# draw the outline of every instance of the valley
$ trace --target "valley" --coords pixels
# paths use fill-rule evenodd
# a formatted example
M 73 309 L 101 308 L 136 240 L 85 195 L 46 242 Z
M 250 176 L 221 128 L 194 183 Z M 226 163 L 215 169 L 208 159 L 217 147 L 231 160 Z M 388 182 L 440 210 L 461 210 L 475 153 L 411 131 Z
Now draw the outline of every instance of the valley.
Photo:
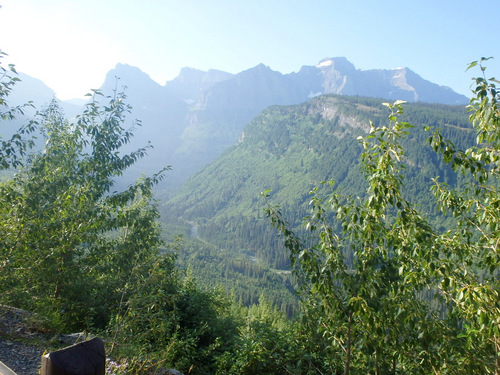
M 380 99 L 329 95 L 314 98 L 303 104 L 292 106 L 274 106 L 265 110 L 244 128 L 244 138 L 228 149 L 217 159 L 190 177 L 176 195 L 161 206 L 162 218 L 166 223 L 185 224 L 187 234 L 196 222 L 197 238 L 204 241 L 190 248 L 196 255 L 191 258 L 180 255 L 183 263 L 197 262 L 195 269 L 209 281 L 217 279 L 218 267 L 234 262 L 231 257 L 239 258 L 239 272 L 247 276 L 250 285 L 254 268 L 262 269 L 257 273 L 259 278 L 275 269 L 286 271 L 290 267 L 289 255 L 264 214 L 266 203 L 261 193 L 269 189 L 273 204 L 279 205 L 293 227 L 299 230 L 302 218 L 309 213 L 309 192 L 323 181 L 334 179 L 336 189 L 353 196 L 364 196 L 367 188 L 363 181 L 359 158 L 362 150 L 357 140 L 357 136 L 366 136 L 371 120 L 375 126 L 382 126 L 387 116 Z M 406 114 L 400 118 L 415 125 L 404 144 L 407 151 L 404 174 L 407 180 L 405 193 L 416 199 L 428 216 L 440 221 L 431 192 L 424 188 L 434 176 L 440 176 L 443 182 L 453 185 L 460 183 L 460 177 L 432 156 L 433 152 L 425 140 L 432 134 L 424 131 L 424 127 L 439 124 L 442 131 L 461 148 L 473 143 L 474 135 L 469 126 L 464 107 L 421 103 L 405 105 Z M 274 278 L 260 288 L 250 287 L 251 298 L 245 301 L 242 292 L 235 292 L 232 278 L 222 281 L 227 291 L 235 293 L 243 304 L 250 305 L 266 290 L 273 290 L 272 302 L 282 306 L 283 300 L 290 301 L 290 275 L 285 271 L 281 280 Z M 203 257 L 209 244 L 225 254 L 222 258 Z M 259 258 L 257 263 L 248 261 L 248 256 Z M 328 188 L 324 185 L 322 192 L 326 195 Z M 287 311 L 293 311 L 294 301 Z

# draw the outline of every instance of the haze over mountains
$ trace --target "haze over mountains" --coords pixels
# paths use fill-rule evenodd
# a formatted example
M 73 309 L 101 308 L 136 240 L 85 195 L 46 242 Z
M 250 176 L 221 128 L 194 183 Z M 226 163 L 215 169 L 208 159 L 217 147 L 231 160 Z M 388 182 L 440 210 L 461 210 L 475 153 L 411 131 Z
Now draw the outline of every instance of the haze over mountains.
M 424 191 L 425 182 L 438 175 L 452 186 L 457 180 L 450 168 L 439 163 L 428 147 L 423 147 L 427 133 L 422 130 L 422 126 L 440 126 L 457 145 L 468 144 L 474 135 L 469 129 L 465 107 L 469 99 L 449 89 L 425 80 L 407 68 L 388 70 L 358 70 L 345 58 L 324 59 L 316 66 L 305 66 L 295 73 L 283 74 L 261 64 L 237 74 L 214 70 L 204 71 L 184 67 L 175 79 L 160 85 L 137 67 L 120 64 L 108 73 L 100 89 L 106 96 L 124 90 L 133 109 L 128 124 L 133 125 L 133 119 L 140 119 L 143 125 L 135 129 L 130 149 L 135 149 L 151 142 L 154 147 L 147 157 L 135 164 L 124 182 L 131 182 L 141 174 L 151 175 L 169 164 L 173 168 L 157 191 L 166 235 L 184 234 L 185 242 L 178 259 L 182 266 L 190 265 L 205 285 L 223 285 L 245 304 L 256 303 L 262 292 L 289 313 L 295 305 L 293 282 L 288 273 L 288 255 L 278 242 L 276 233 L 263 216 L 263 201 L 258 194 L 271 187 L 274 197 L 284 209 L 292 213 L 295 223 L 306 214 L 309 189 L 332 177 L 339 186 L 354 194 L 362 194 L 364 190 L 358 160 L 360 151 L 356 136 L 366 134 L 370 120 L 377 124 L 386 123 L 388 112 L 380 103 L 400 99 L 416 103 L 405 107 L 409 122 L 416 125 L 405 145 L 409 150 L 407 174 L 413 178 L 407 186 L 409 192 L 425 207 L 431 206 L 428 192 Z M 51 100 L 55 94 L 38 80 L 24 76 L 11 103 L 33 100 L 39 109 Z M 76 115 L 82 108 L 79 102 L 61 102 L 68 117 Z M 433 102 L 424 105 L 417 102 Z
M 133 174 L 139 171 L 150 174 L 170 164 L 174 170 L 168 174 L 167 184 L 175 189 L 191 174 L 214 159 L 238 140 L 245 125 L 261 111 L 270 105 L 288 105 L 302 103 L 315 96 L 329 94 L 376 97 L 392 100 L 402 99 L 411 102 L 432 102 L 446 104 L 465 104 L 469 99 L 453 91 L 449 88 L 429 82 L 407 68 L 384 70 L 358 70 L 345 57 L 323 59 L 317 66 L 304 66 L 297 72 L 286 74 L 277 72 L 262 64 L 237 74 L 232 74 L 216 70 L 202 71 L 185 67 L 177 77 L 163 85 L 158 84 L 138 68 L 123 64 L 119 64 L 107 74 L 101 89 L 104 94 L 111 95 L 114 89 L 121 90 L 125 87 L 129 102 L 133 107 L 132 117 L 142 120 L 142 126 L 134 131 L 134 148 L 151 141 L 154 147 L 149 157 L 136 165 Z M 23 76 L 24 82 L 20 86 L 14 102 L 21 102 L 24 98 L 33 100 L 39 107 L 52 99 L 53 92 L 37 80 Z M 74 102 L 63 102 L 63 108 L 68 116 L 76 115 L 78 107 Z

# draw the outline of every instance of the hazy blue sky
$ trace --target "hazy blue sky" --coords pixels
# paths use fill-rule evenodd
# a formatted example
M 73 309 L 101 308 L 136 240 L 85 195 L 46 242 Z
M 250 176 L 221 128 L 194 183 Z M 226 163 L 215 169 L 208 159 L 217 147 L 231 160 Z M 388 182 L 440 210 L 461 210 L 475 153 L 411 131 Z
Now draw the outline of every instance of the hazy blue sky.
M 360 69 L 408 67 L 426 79 L 468 95 L 471 78 L 477 71 L 465 73 L 466 64 L 483 56 L 496 56 L 487 69 L 491 76 L 500 71 L 500 45 L 498 28 L 500 13 L 500 0 L 417 0 L 410 1 L 372 0 L 154 0 L 0 0 L 0 48 L 9 54 L 9 62 L 15 63 L 18 70 L 40 79 L 56 91 L 57 96 L 63 99 L 80 96 L 102 84 L 106 73 L 119 62 L 137 66 L 161 84 L 173 79 L 185 65 L 202 70 L 215 69 L 236 73 L 262 63 L 282 73 L 297 71 L 304 65 L 314 65 L 326 57 L 344 56 Z

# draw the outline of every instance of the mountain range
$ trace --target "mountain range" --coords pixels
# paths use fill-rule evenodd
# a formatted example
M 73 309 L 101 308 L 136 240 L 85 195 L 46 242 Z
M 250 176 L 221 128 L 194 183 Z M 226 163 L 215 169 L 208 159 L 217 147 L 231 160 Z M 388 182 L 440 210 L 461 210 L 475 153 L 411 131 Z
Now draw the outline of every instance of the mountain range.
M 411 102 L 430 102 L 446 104 L 464 104 L 468 102 L 468 98 L 453 91 L 449 88 L 426 81 L 407 67 L 387 70 L 358 70 L 344 57 L 323 59 L 315 66 L 303 66 L 298 72 L 283 74 L 261 64 L 237 74 L 232 74 L 216 70 L 202 71 L 190 68 L 183 68 L 178 76 L 164 85 L 158 84 L 138 68 L 120 63 L 108 73 L 100 90 L 107 95 L 111 95 L 114 89 L 125 90 L 129 103 L 134 108 L 131 117 L 142 120 L 142 126 L 134 131 L 134 147 L 151 141 L 154 148 L 147 159 L 138 163 L 129 176 L 136 176 L 138 172 L 153 173 L 167 165 L 171 165 L 173 169 L 168 175 L 167 189 L 173 191 L 198 169 L 209 163 L 238 140 L 245 125 L 265 108 L 272 105 L 290 105 L 302 103 L 317 95 L 330 94 L 375 97 L 391 100 L 401 99 Z M 39 107 L 51 100 L 55 94 L 40 81 L 23 75 L 23 81 L 14 93 L 13 102 L 21 102 L 25 99 L 32 100 Z M 63 102 L 62 106 L 69 117 L 78 112 L 78 106 L 72 102 Z
M 256 303 L 262 293 L 290 314 L 296 304 L 292 277 L 288 271 L 289 260 L 274 230 L 265 218 L 259 192 L 271 188 L 273 198 L 290 216 L 291 222 L 298 224 L 307 211 L 308 191 L 330 177 L 347 193 L 361 196 L 365 190 L 358 162 L 360 150 L 356 137 L 366 134 L 371 120 L 377 125 L 386 123 L 388 112 L 381 102 L 401 99 L 413 103 L 405 106 L 405 120 L 416 125 L 405 144 L 408 154 L 406 161 L 407 191 L 428 212 L 432 212 L 432 199 L 423 187 L 436 175 L 452 186 L 460 178 L 438 160 L 425 144 L 424 125 L 440 126 L 445 134 L 459 146 L 469 144 L 475 136 L 468 126 L 465 108 L 468 98 L 422 78 L 407 68 L 387 70 L 358 70 L 345 58 L 322 59 L 316 66 L 304 66 L 297 73 L 283 74 L 261 64 L 237 74 L 214 70 L 204 71 L 184 67 L 175 79 L 160 85 L 137 67 L 120 64 L 108 73 L 100 90 L 106 95 L 112 95 L 114 90 L 124 90 L 133 109 L 128 124 L 135 118 L 142 120 L 142 126 L 134 130 L 132 149 L 151 141 L 154 147 L 149 156 L 137 163 L 126 178 L 135 178 L 141 173 L 151 174 L 169 164 L 174 169 L 166 175 L 167 183 L 158 188 L 165 235 L 184 234 L 184 243 L 178 257 L 181 266 L 191 266 L 200 281 L 207 285 L 222 285 L 233 293 L 244 304 Z M 41 81 L 22 75 L 23 81 L 10 98 L 12 104 L 33 100 L 39 109 L 55 96 Z M 77 115 L 82 103 L 60 102 L 68 117 Z

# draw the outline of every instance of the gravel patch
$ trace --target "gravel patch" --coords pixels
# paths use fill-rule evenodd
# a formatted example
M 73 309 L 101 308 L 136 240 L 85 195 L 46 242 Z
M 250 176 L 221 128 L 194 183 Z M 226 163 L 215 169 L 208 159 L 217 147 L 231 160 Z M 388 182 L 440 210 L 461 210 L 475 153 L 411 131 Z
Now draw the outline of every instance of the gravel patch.
M 23 310 L 4 305 L 0 305 L 0 361 L 2 362 L 18 375 L 26 375 L 39 374 L 39 369 L 41 365 L 41 357 L 45 349 L 39 346 L 46 340 L 45 336 L 27 323 L 32 314 Z M 33 342 L 32 346 L 29 342 Z
M 18 375 L 29 375 L 38 374 L 41 363 L 41 357 L 44 351 L 44 350 L 36 346 L 27 345 L 23 343 L 0 339 L 0 361 L 2 362 Z

